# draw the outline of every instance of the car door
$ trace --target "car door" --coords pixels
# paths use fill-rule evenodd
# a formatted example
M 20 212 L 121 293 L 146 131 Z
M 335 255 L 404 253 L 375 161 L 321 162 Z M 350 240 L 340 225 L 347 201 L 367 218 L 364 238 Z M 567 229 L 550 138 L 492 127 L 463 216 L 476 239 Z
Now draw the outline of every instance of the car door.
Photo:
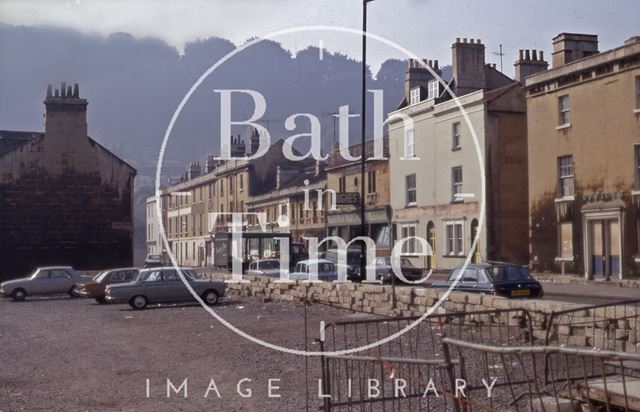
M 48 288 L 42 293 L 64 293 L 69 291 L 72 287 L 74 283 L 74 279 L 68 271 L 64 269 L 52 269 Z
M 39 294 L 46 293 L 45 291 L 48 289 L 50 280 L 50 270 L 46 269 L 42 269 L 37 272 L 35 277 L 28 282 L 27 289 L 27 293 L 36 295 Z
M 458 289 L 462 291 L 469 292 L 477 292 L 478 280 L 478 271 L 475 269 L 466 269 L 460 281 Z
M 163 280 L 161 270 L 154 270 L 149 272 L 145 278 L 140 282 L 141 288 L 140 293 L 147 297 L 148 301 L 153 302 L 163 301 L 163 300 L 166 295 L 166 286 Z
M 175 302 L 188 300 L 191 296 L 189 291 L 180 278 L 176 270 L 172 269 L 163 271 L 163 276 L 165 280 L 166 288 L 166 300 Z

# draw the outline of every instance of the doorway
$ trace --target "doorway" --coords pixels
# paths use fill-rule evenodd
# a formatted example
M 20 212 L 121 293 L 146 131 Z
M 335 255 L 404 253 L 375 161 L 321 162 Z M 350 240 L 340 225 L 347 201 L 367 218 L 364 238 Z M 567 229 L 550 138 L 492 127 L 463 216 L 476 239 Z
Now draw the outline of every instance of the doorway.
M 587 243 L 587 251 L 586 255 L 587 273 L 589 277 L 610 279 L 612 277 L 621 277 L 621 244 L 620 221 L 620 217 L 606 218 L 597 218 L 591 219 L 587 217 Z

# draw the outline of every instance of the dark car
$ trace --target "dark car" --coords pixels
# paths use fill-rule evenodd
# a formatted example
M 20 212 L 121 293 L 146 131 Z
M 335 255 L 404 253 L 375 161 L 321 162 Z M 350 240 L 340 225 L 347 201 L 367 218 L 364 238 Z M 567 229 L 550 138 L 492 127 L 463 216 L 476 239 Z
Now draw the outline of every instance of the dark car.
M 395 274 L 392 269 L 391 264 L 391 259 L 389 256 L 375 257 L 375 264 L 374 268 L 376 273 L 376 280 L 380 280 L 384 283 L 391 283 Z M 403 276 L 410 281 L 416 281 L 423 278 L 423 269 L 414 266 L 408 258 L 400 258 L 400 266 Z M 396 281 L 401 281 L 397 276 L 396 277 Z
M 145 260 L 144 264 L 144 268 L 148 268 L 157 267 L 163 266 L 163 262 L 162 255 L 154 254 L 148 254 Z
M 347 257 L 346 262 L 347 279 L 353 281 L 359 281 L 363 280 L 360 275 L 360 268 L 362 256 L 362 252 L 358 249 L 348 249 L 346 252 Z M 325 252 L 323 258 L 332 262 L 337 266 L 339 266 L 338 259 L 338 249 L 330 249 Z
M 490 294 L 512 298 L 539 298 L 543 297 L 543 288 L 541 284 L 532 277 L 527 268 L 519 265 L 504 263 L 487 263 L 485 264 L 472 264 L 467 266 L 454 290 L 459 291 Z M 448 288 L 460 274 L 461 268 L 456 268 L 451 273 L 447 281 L 435 283 L 431 286 L 442 288 Z

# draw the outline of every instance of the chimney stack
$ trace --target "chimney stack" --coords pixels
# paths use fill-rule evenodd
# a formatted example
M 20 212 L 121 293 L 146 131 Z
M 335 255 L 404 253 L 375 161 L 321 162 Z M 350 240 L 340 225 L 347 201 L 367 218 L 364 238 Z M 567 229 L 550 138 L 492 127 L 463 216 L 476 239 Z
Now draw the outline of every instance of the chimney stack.
M 231 136 L 232 143 L 231 144 L 231 156 L 235 158 L 240 158 L 246 156 L 246 148 L 245 144 L 240 135 L 239 134 L 235 140 L 233 136 Z
M 519 58 L 514 64 L 515 70 L 515 80 L 524 85 L 525 78 L 536 73 L 547 70 L 548 68 L 548 63 L 544 60 L 544 56 L 541 50 L 538 58 L 537 50 L 519 50 L 518 54 Z
M 576 60 L 593 55 L 598 54 L 598 36 L 589 34 L 566 33 L 562 33 L 553 38 L 552 66 L 555 68 L 569 63 Z
M 73 86 L 67 86 L 66 82 L 61 82 L 61 88 L 53 90 L 51 85 L 47 86 L 46 96 L 43 103 L 45 104 L 45 138 L 52 140 L 63 139 L 68 141 L 74 139 L 86 139 L 87 135 L 86 112 L 88 103 L 86 99 L 79 98 L 79 87 L 77 83 Z
M 187 168 L 187 180 L 190 180 L 195 178 L 201 175 L 201 167 L 199 161 L 191 161 Z
M 281 167 L 282 166 L 278 165 L 276 167 L 276 189 L 280 189 L 281 181 Z
M 467 38 L 462 38 L 462 42 L 458 37 L 452 47 L 452 77 L 454 78 L 455 94 L 460 96 L 482 89 L 486 88 L 485 63 L 485 48 L 480 39 L 467 42 Z
M 256 154 L 259 148 L 260 142 L 260 136 L 258 131 L 255 127 L 251 129 L 250 142 L 250 155 L 252 156 Z
M 209 155 L 206 160 L 205 167 L 206 173 L 210 173 L 210 172 L 214 171 L 220 162 L 216 157 L 218 156 L 213 155 Z

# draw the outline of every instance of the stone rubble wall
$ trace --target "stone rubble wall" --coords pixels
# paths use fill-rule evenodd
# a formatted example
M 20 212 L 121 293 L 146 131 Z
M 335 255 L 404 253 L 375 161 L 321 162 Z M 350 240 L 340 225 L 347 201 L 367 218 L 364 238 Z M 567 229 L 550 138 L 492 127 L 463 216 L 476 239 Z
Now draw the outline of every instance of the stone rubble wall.
M 276 301 L 299 302 L 306 300 L 349 310 L 383 316 L 420 316 L 432 307 L 444 294 L 445 290 L 419 287 L 395 287 L 396 304 L 394 309 L 392 297 L 393 291 L 392 286 L 374 284 L 318 282 L 314 283 L 298 281 L 284 282 L 274 278 L 245 276 L 242 281 L 228 280 L 227 297 L 247 298 L 251 297 L 261 301 Z M 567 318 L 561 318 L 560 326 L 551 331 L 553 342 L 581 347 L 599 347 L 603 349 L 627 351 L 640 354 L 640 305 L 629 307 L 616 307 L 615 318 L 608 319 L 614 312 L 611 307 L 587 309 L 573 313 L 569 323 Z M 551 313 L 571 309 L 577 309 L 585 306 L 571 303 L 534 299 L 528 300 L 521 299 L 515 300 L 491 295 L 469 294 L 458 292 L 452 292 L 433 313 L 438 314 L 456 312 L 466 312 L 501 309 L 523 309 L 528 311 L 532 318 L 534 337 L 539 344 L 544 342 L 548 323 Z M 229 279 L 228 275 L 205 275 L 210 278 Z M 508 323 L 510 319 L 499 317 L 503 322 Z

